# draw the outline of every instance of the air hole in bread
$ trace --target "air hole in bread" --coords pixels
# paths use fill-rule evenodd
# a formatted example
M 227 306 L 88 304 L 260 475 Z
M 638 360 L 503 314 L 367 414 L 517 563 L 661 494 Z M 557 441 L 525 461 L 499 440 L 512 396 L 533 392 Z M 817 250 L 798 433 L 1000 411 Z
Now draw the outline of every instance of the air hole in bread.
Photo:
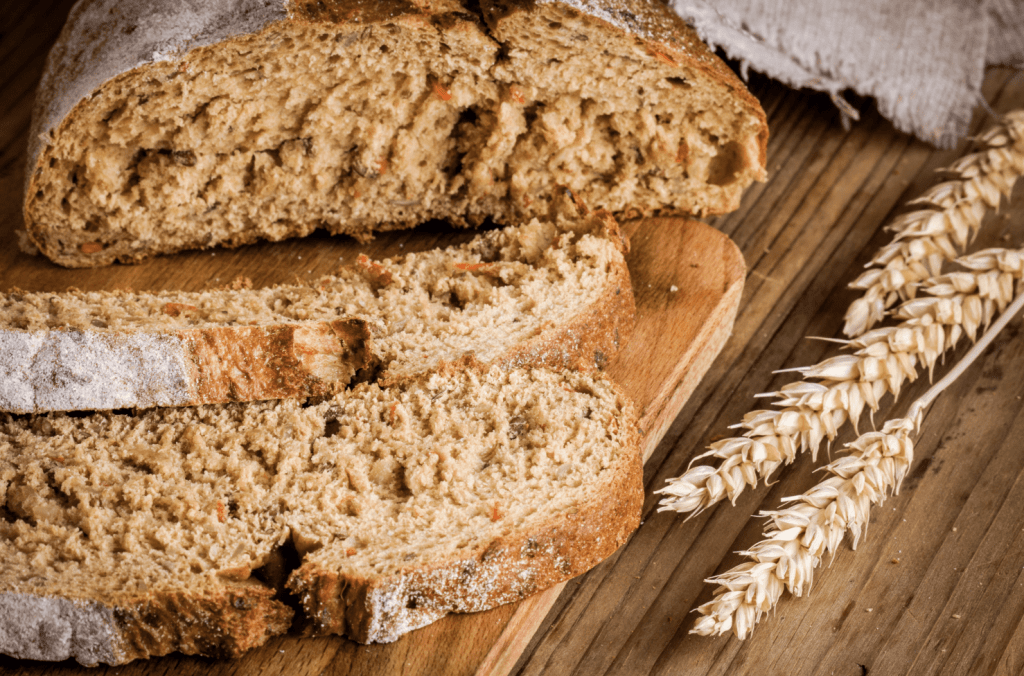
M 711 161 L 708 174 L 708 182 L 714 185 L 724 185 L 734 180 L 736 173 L 742 170 L 741 150 L 735 143 L 731 142 L 724 145 L 718 152 Z

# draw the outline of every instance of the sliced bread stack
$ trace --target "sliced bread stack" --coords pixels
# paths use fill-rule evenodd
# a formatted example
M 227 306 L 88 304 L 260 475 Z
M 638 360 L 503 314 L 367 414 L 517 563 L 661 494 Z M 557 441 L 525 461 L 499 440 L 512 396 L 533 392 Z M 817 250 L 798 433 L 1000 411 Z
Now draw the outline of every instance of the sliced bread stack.
M 295 609 L 309 617 L 316 632 L 342 634 L 362 642 L 391 641 L 450 612 L 478 611 L 517 599 L 579 574 L 613 552 L 638 524 L 643 495 L 635 412 L 616 386 L 594 371 L 622 346 L 632 328 L 633 300 L 623 254 L 626 243 L 610 217 L 601 214 L 575 220 L 543 221 L 483 234 L 467 245 L 376 262 L 365 259 L 309 287 L 241 288 L 190 294 L 9 294 L 4 300 L 0 347 L 44 345 L 22 361 L 1 357 L 4 407 L 27 413 L 0 413 L 0 641 L 0 651 L 23 658 L 117 664 L 173 651 L 233 657 L 288 629 Z M 158 365 L 177 359 L 181 398 L 167 400 L 168 387 L 153 385 Z M 105 364 L 96 360 L 95 345 L 130 345 Z M 42 414 L 44 408 L 141 410 Z M 175 356 L 169 347 L 178 343 L 193 349 Z M 150 376 L 147 388 L 123 386 Z

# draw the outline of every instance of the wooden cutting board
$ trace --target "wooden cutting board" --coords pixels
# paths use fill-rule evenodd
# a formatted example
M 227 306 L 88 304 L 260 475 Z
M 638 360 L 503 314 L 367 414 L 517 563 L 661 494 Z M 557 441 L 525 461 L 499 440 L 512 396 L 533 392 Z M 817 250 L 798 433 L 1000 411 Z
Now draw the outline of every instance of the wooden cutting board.
M 607 368 L 636 403 L 640 418 L 644 459 L 650 455 L 730 335 L 742 291 L 745 271 L 743 256 L 728 237 L 701 222 L 666 218 L 630 222 L 624 226 L 633 246 L 627 258 L 637 304 L 637 325 L 630 343 Z M 450 616 L 387 645 L 363 646 L 339 637 L 314 638 L 283 636 L 233 662 L 175 655 L 133 663 L 115 670 L 120 674 L 241 674 L 284 673 L 296 676 L 311 676 L 327 672 L 366 676 L 373 674 L 508 674 L 560 592 L 563 584 L 522 601 L 482 613 Z M 23 227 L 19 213 L 10 207 L 20 202 L 20 182 L 10 177 L 0 182 L 0 241 L 7 243 L 0 253 L 0 289 L 63 290 L 73 286 L 86 290 L 129 288 L 140 290 L 180 289 L 197 290 L 225 284 L 240 275 L 248 276 L 256 286 L 315 279 L 364 253 L 376 259 L 468 240 L 474 234 L 437 224 L 409 232 L 387 234 L 363 246 L 347 238 L 318 235 L 306 239 L 160 257 L 136 266 L 118 266 L 96 270 L 67 270 L 54 266 L 41 256 L 29 256 L 14 246 L 15 230 Z M 87 671 L 72 661 L 56 665 L 0 657 L 0 672 L 22 675 L 80 673 Z

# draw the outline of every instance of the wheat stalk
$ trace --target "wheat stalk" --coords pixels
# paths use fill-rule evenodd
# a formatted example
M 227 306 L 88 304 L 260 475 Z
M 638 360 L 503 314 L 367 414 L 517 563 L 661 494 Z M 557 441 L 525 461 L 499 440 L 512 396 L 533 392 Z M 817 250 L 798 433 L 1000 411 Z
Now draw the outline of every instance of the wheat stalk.
M 987 208 L 998 209 L 1001 195 L 1009 196 L 1018 177 L 1024 173 L 1024 110 L 1010 112 L 978 139 L 988 148 L 965 156 L 943 171 L 956 175 L 957 179 L 936 185 L 919 198 L 908 203 L 925 207 L 899 217 L 887 228 L 897 233 L 892 243 L 880 250 L 868 265 L 869 269 L 849 286 L 864 291 L 863 295 L 851 304 L 846 314 L 844 332 L 848 336 L 860 335 L 882 320 L 887 310 L 899 301 L 914 298 L 919 287 L 928 278 L 941 274 L 943 262 L 955 258 L 964 251 L 979 229 Z
M 962 178 L 936 186 L 921 199 L 937 207 L 916 214 L 930 214 L 927 218 L 898 220 L 896 241 L 874 260 L 889 267 L 868 271 L 875 277 L 861 298 L 851 304 L 846 319 L 856 318 L 856 338 L 843 343 L 858 351 L 813 366 L 787 370 L 801 373 L 805 380 L 756 397 L 775 397 L 780 410 L 754 410 L 732 429 L 744 429 L 743 434 L 710 444 L 707 452 L 694 458 L 686 472 L 655 492 L 665 494 L 659 509 L 695 514 L 727 498 L 733 503 L 747 486 L 756 486 L 759 477 L 767 477 L 781 465 L 791 463 L 799 452 L 810 451 L 815 460 L 823 440 L 831 442 L 847 419 L 856 425 L 865 407 L 874 415 L 884 394 L 898 395 L 904 382 L 916 380 L 918 364 L 924 364 L 931 373 L 938 358 L 956 346 L 965 333 L 971 340 L 1012 297 L 1012 280 L 1021 278 L 1019 255 L 984 252 L 961 259 L 970 272 L 953 273 L 930 283 L 945 260 L 956 257 L 954 241 L 963 248 L 979 225 L 986 205 L 998 206 L 1000 195 L 1011 189 L 1018 174 L 1024 173 L 1024 109 L 1007 115 L 980 138 L 990 149 L 964 157 L 949 168 Z M 867 330 L 901 296 L 909 299 L 893 313 L 903 322 L 895 327 Z M 707 457 L 722 460 L 718 466 L 692 464 Z M 928 291 L 929 297 L 917 297 L 919 290 Z M 975 288 L 968 292 L 973 272 Z
M 814 573 L 826 553 L 834 555 L 847 532 L 851 533 L 853 550 L 868 527 L 870 507 L 882 503 L 889 494 L 898 492 L 913 460 L 912 434 L 920 429 L 924 409 L 972 363 L 1024 304 L 1024 293 L 1017 298 L 949 374 L 913 403 L 905 417 L 887 422 L 881 432 L 866 433 L 846 446 L 850 453 L 823 468 L 832 476 L 799 496 L 784 498 L 782 503 L 793 505 L 781 510 L 761 513 L 770 520 L 763 541 L 740 553 L 751 560 L 706 581 L 720 585 L 713 600 L 696 608 L 701 615 L 691 632 L 703 635 L 723 634 L 732 630 L 742 641 L 762 616 L 776 605 L 785 588 L 796 597 L 810 591 Z
M 928 295 L 905 302 L 894 313 L 902 321 L 899 325 L 875 329 L 844 343 L 857 351 L 834 357 L 813 366 L 786 370 L 799 372 L 805 380 L 785 385 L 778 391 L 756 395 L 775 398 L 779 410 L 752 410 L 735 428 L 745 429 L 744 435 L 718 441 L 693 462 L 710 456 L 722 460 L 720 466 L 697 465 L 655 492 L 665 495 L 658 510 L 696 513 L 726 498 L 733 503 L 747 486 L 756 486 L 759 477 L 768 477 L 779 465 L 792 463 L 798 452 L 810 451 L 815 460 L 823 440 L 832 441 L 847 419 L 856 425 L 866 407 L 873 415 L 886 392 L 898 397 L 904 383 L 917 379 L 919 365 L 931 372 L 941 356 L 955 348 L 964 335 L 974 341 L 980 328 L 987 326 L 1013 300 L 1015 283 L 1024 277 L 1024 250 L 1002 250 L 990 249 L 956 259 L 967 271 L 940 276 L 922 284 L 921 290 Z

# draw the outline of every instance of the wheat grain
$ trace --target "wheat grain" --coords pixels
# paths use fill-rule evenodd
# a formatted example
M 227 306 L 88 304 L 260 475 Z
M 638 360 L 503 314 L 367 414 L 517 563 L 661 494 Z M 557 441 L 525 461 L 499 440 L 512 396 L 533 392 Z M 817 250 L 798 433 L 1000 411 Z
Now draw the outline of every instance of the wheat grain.
M 856 424 L 866 407 L 873 415 L 885 393 L 898 396 L 904 383 L 916 379 L 919 365 L 933 371 L 937 361 L 965 336 L 971 339 L 1010 303 L 1024 271 L 1024 251 L 988 250 L 959 259 L 966 271 L 941 275 L 944 262 L 956 259 L 976 235 L 987 208 L 996 208 L 1024 170 L 1024 111 L 1014 111 L 979 139 L 987 148 L 957 161 L 947 170 L 958 178 L 935 186 L 911 204 L 925 207 L 900 217 L 888 227 L 897 233 L 893 243 L 882 249 L 852 286 L 865 292 L 848 308 L 845 330 L 854 353 L 831 358 L 814 366 L 792 369 L 805 379 L 758 397 L 774 397 L 780 410 L 750 411 L 736 428 L 746 429 L 742 436 L 718 441 L 694 461 L 713 456 L 722 462 L 717 468 L 707 465 L 692 467 L 657 492 L 665 495 L 658 509 L 696 513 L 728 497 L 733 503 L 742 491 L 807 449 L 815 459 L 823 440 L 832 441 L 847 419 Z M 833 476 L 804 495 L 784 500 L 792 507 L 766 514 L 771 520 L 766 540 L 741 553 L 752 560 L 708 581 L 720 584 L 714 600 L 697 609 L 703 616 L 692 631 L 703 635 L 733 631 L 743 639 L 766 611 L 772 609 L 786 588 L 799 597 L 808 590 L 823 553 L 835 552 L 846 531 L 852 534 L 854 548 L 867 525 L 869 507 L 897 490 L 912 460 L 913 445 L 909 437 L 919 424 L 923 408 L 964 366 L 959 366 L 912 407 L 908 417 L 886 423 L 881 432 L 866 433 L 847 446 L 851 453 L 827 466 Z M 871 330 L 898 301 L 904 301 L 893 313 L 900 325 Z M 990 338 L 988 333 L 968 354 L 965 363 L 974 358 Z M 1000 328 L 1010 317 L 1009 311 L 996 322 Z M 1012 312 L 1019 308 L 1023 296 L 1013 301 Z
M 846 446 L 850 453 L 829 464 L 825 469 L 832 476 L 799 496 L 784 498 L 785 509 L 761 513 L 770 520 L 763 540 L 740 554 L 751 560 L 706 581 L 720 585 L 713 600 L 697 608 L 701 615 L 691 632 L 703 635 L 723 634 L 732 630 L 739 639 L 745 639 L 758 621 L 778 603 L 785 588 L 795 596 L 801 596 L 810 590 L 815 570 L 825 554 L 835 554 L 846 533 L 850 533 L 854 550 L 868 528 L 870 507 L 883 502 L 889 494 L 897 493 L 913 461 L 912 435 L 920 428 L 925 408 L 969 366 L 1024 304 L 1024 294 L 1020 294 L 985 335 L 944 378 L 912 404 L 905 417 L 887 422 L 881 432 L 868 432 Z
M 926 207 L 900 216 L 887 228 L 897 233 L 892 243 L 881 249 L 868 265 L 869 269 L 849 286 L 864 291 L 863 295 L 851 304 L 846 315 L 845 334 L 853 337 L 868 330 L 884 318 L 886 310 L 901 300 L 913 299 L 923 281 L 941 273 L 943 262 L 955 258 L 964 251 L 979 229 L 988 208 L 998 208 L 1001 195 L 1009 196 L 1017 179 L 1024 173 L 1024 109 L 1009 113 L 979 139 L 987 149 L 965 156 L 943 171 L 956 175 L 957 179 L 936 185 L 910 204 Z
M 814 571 L 826 553 L 835 553 L 845 534 L 850 531 L 855 548 L 868 523 L 870 507 L 883 501 L 890 492 L 897 492 L 913 459 L 913 446 L 909 434 L 916 428 L 910 419 L 898 419 L 887 422 L 882 432 L 869 432 L 848 445 L 849 454 L 825 467 L 832 476 L 800 496 L 786 498 L 782 501 L 793 506 L 781 510 L 761 513 L 770 519 L 764 540 L 739 553 L 751 560 L 705 581 L 719 585 L 713 600 L 697 608 L 701 615 L 691 632 L 703 635 L 722 634 L 732 630 L 739 639 L 745 639 L 756 623 L 778 603 L 785 588 L 798 598 L 810 590 Z

